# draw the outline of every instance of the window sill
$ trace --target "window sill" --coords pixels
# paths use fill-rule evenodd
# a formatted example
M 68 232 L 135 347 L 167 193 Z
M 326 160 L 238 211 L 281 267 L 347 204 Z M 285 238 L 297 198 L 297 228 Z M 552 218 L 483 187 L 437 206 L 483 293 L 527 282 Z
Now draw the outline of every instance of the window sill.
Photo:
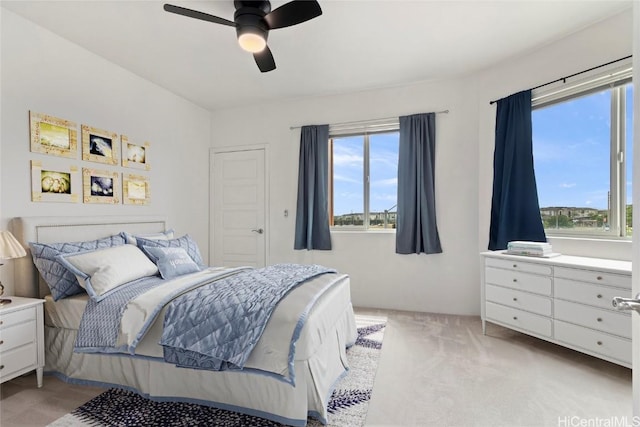
M 603 242 L 627 242 L 632 243 L 632 237 L 622 237 L 605 234 L 599 235 L 592 234 L 588 235 L 573 234 L 567 233 L 549 234 L 551 233 L 546 232 L 547 239 L 555 239 L 578 240 L 584 241 Z
M 354 229 L 330 229 L 330 233 L 341 234 L 395 234 L 397 229 L 379 230 L 374 230 Z
M 630 261 L 632 257 L 632 243 L 631 239 L 619 238 L 601 238 L 590 236 L 551 236 L 547 235 L 547 241 L 553 246 L 553 251 L 566 255 L 570 255 Z

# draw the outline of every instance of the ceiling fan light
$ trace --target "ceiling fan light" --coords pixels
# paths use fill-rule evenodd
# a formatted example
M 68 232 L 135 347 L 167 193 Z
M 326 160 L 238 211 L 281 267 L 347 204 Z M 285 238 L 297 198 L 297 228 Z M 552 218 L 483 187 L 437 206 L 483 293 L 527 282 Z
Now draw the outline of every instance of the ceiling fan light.
M 238 36 L 239 45 L 246 51 L 253 53 L 257 53 L 263 51 L 266 46 L 266 41 L 263 37 L 259 35 L 254 33 L 247 32 Z

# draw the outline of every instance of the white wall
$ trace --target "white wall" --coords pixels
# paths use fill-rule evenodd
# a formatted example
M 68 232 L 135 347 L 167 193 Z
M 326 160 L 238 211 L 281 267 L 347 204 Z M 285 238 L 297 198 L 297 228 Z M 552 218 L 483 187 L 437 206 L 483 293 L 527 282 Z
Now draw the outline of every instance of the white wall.
M 208 153 L 210 142 L 210 113 L 5 9 L 1 10 L 1 117 L 0 228 L 7 228 L 12 217 L 51 215 L 166 215 L 177 233 L 188 233 L 195 237 L 206 260 L 208 248 Z M 143 173 L 151 179 L 151 204 L 147 206 L 50 203 L 35 203 L 30 200 L 31 187 L 30 160 L 40 160 L 65 166 L 73 165 L 127 173 L 140 173 L 136 170 L 82 161 L 79 154 L 76 160 L 30 153 L 28 110 L 59 117 L 126 135 L 134 142 L 150 141 L 151 172 Z M 14 279 L 9 260 L 1 273 L 8 294 L 12 293 Z
M 264 106 L 218 111 L 212 114 L 212 134 L 214 147 L 268 143 L 270 151 L 270 222 L 266 227 L 270 243 L 269 250 L 271 263 L 287 261 L 318 263 L 334 267 L 351 275 L 353 300 L 356 305 L 423 311 L 471 314 L 478 311 L 479 288 L 477 270 L 477 225 L 474 212 L 477 208 L 477 155 L 475 110 L 476 106 L 475 91 L 464 80 L 451 80 L 390 89 L 293 101 Z M 299 130 L 289 130 L 290 126 L 340 122 L 436 111 L 450 109 L 450 114 L 439 114 L 436 118 L 436 199 L 440 237 L 444 253 L 436 255 L 395 255 L 395 233 L 358 233 L 352 232 L 332 233 L 333 251 L 293 251 L 298 164 Z M 285 208 L 291 213 L 287 219 L 283 214 Z
M 487 249 L 492 185 L 493 138 L 495 111 L 488 101 L 630 54 L 631 50 L 631 16 L 629 11 L 544 48 L 467 77 L 380 90 L 290 101 L 267 105 L 212 112 L 212 137 L 214 147 L 238 146 L 264 143 L 270 146 L 270 222 L 267 226 L 270 245 L 270 262 L 313 262 L 335 267 L 351 276 L 354 305 L 396 309 L 464 314 L 479 314 L 479 252 Z M 438 223 L 443 253 L 436 255 L 395 255 L 395 234 L 332 232 L 333 251 L 293 251 L 298 160 L 299 130 L 290 131 L 290 126 L 363 120 L 448 109 L 449 115 L 437 115 L 436 196 Z M 596 243 L 553 243 L 562 252 L 598 256 L 616 256 L 626 259 L 631 256 L 629 244 L 606 246 Z M 283 218 L 283 209 L 289 209 L 291 216 Z
M 493 174 L 493 158 L 495 123 L 495 104 L 489 106 L 489 102 L 535 86 L 627 56 L 632 54 L 632 32 L 633 26 L 632 11 L 629 9 L 624 12 L 538 50 L 491 67 L 477 75 L 478 99 L 479 144 L 480 162 L 478 185 L 479 195 L 478 217 L 479 231 L 479 250 L 485 250 L 488 244 Z M 631 241 L 593 240 L 562 238 L 548 238 L 555 251 L 567 254 L 631 260 Z
M 0 227 L 5 227 L 11 217 L 31 215 L 166 214 L 178 231 L 194 235 L 207 258 L 208 206 L 208 146 L 221 147 L 268 144 L 270 156 L 270 222 L 266 226 L 269 239 L 269 262 L 314 262 L 334 266 L 352 276 L 353 301 L 357 305 L 434 312 L 473 314 L 479 313 L 479 251 L 487 247 L 491 194 L 494 110 L 489 101 L 631 53 L 631 13 L 618 16 L 557 42 L 471 76 L 381 90 L 288 101 L 275 104 L 208 112 L 21 18 L 2 9 L 1 79 L 2 89 L 0 148 Z M 334 251 L 293 251 L 297 174 L 299 130 L 290 131 L 289 126 L 362 120 L 431 111 L 450 109 L 449 115 L 437 115 L 436 198 L 439 230 L 444 253 L 436 255 L 395 255 L 393 233 L 333 233 Z M 152 141 L 152 206 L 145 207 L 44 203 L 31 203 L 29 160 L 52 158 L 29 152 L 28 110 L 51 114 L 125 134 L 135 139 Z M 609 244 L 553 242 L 564 253 L 584 251 L 591 255 L 631 257 L 627 245 Z M 102 165 L 79 161 L 68 161 L 81 167 Z M 4 268 L 2 278 L 9 288 L 12 280 Z M 289 209 L 289 218 L 284 218 L 283 209 Z

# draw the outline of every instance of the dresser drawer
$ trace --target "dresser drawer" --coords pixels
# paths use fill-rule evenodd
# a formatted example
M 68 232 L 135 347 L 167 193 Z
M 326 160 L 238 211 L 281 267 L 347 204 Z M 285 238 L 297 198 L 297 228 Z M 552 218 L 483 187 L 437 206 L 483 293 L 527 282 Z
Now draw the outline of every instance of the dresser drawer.
M 551 337 L 552 326 L 552 320 L 549 318 L 493 303 L 487 301 L 486 306 L 486 319 L 493 320 L 546 337 Z
M 4 352 L 23 345 L 34 342 L 36 337 L 36 320 L 32 320 L 27 322 L 0 329 L 0 353 Z
M 34 307 L 29 308 L 1 315 L 0 318 L 0 329 L 23 322 L 31 320 L 36 320 L 36 308 Z
M 509 270 L 544 275 L 552 275 L 552 267 L 550 266 L 527 262 L 521 262 L 517 260 L 508 260 L 502 259 L 486 258 L 485 265 L 488 267 L 492 267 Z
M 604 309 L 614 310 L 612 303 L 612 298 L 618 296 L 630 299 L 632 294 L 630 289 L 613 288 L 582 282 L 578 282 L 566 279 L 556 278 L 554 281 L 554 294 L 556 298 L 577 302 L 590 305 Z
M 493 285 L 486 285 L 485 292 L 486 300 L 509 306 L 515 308 L 539 314 L 545 316 L 552 316 L 552 302 L 550 298 L 532 294 L 508 288 L 505 288 Z
M 627 338 L 631 338 L 632 319 L 630 315 L 626 314 L 603 310 L 596 308 L 583 305 L 560 300 L 555 301 L 555 319 L 557 319 L 609 333 Z
M 574 346 L 618 360 L 626 364 L 630 365 L 632 356 L 632 347 L 631 340 L 614 336 L 601 332 L 559 321 L 554 321 L 555 335 L 555 339 L 570 345 Z
M 485 271 L 485 280 L 487 284 L 492 284 L 535 293 L 550 296 L 552 288 L 552 281 L 551 277 L 543 276 L 516 271 L 512 271 L 491 267 L 487 267 Z
M 0 353 L 0 382 L 4 378 L 15 373 L 16 372 L 26 368 L 33 367 L 35 368 L 37 357 L 36 344 L 33 343 L 29 345 L 16 348 L 15 349 Z
M 631 289 L 631 275 L 626 275 L 616 274 L 597 271 L 577 269 L 561 267 L 555 267 L 554 274 L 554 278 L 561 278 L 592 283 Z

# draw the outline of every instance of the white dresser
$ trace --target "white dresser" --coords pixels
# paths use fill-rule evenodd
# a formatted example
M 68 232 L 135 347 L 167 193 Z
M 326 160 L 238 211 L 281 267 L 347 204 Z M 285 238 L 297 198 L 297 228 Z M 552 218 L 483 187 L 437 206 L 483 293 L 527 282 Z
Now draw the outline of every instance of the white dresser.
M 43 307 L 44 299 L 25 298 L 10 296 L 12 302 L 0 307 L 0 384 L 30 371 L 36 370 L 38 387 L 42 387 L 44 362 L 44 338 Z
M 486 333 L 486 322 L 494 323 L 631 368 L 632 347 L 631 342 L 631 315 L 627 312 L 617 312 L 612 305 L 612 298 L 616 296 L 631 298 L 631 262 L 561 255 L 553 258 L 542 258 L 508 255 L 498 251 L 481 253 L 482 264 L 481 275 L 481 310 L 483 333 Z

